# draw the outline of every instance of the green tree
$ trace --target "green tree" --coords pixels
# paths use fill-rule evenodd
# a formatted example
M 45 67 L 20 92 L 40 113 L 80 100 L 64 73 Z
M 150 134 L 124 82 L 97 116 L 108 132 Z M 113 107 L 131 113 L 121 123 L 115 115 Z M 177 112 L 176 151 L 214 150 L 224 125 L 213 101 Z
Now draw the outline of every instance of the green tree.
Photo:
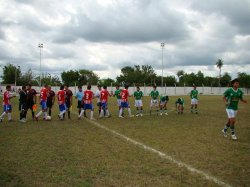
M 97 85 L 99 80 L 99 79 L 98 75 L 93 72 L 94 71 L 83 69 L 82 69 L 78 71 L 79 75 L 78 82 L 78 84 L 82 85 L 87 84 Z
M 74 70 L 70 70 L 68 71 L 63 71 L 61 74 L 61 76 L 63 84 L 66 84 L 70 86 L 74 86 L 76 82 L 78 85 L 79 81 L 79 78 L 80 76 L 78 71 Z
M 112 84 L 113 86 L 117 83 L 114 82 L 116 81 L 110 78 L 105 78 L 107 79 L 101 79 L 99 83 L 99 84 L 109 86 Z
M 238 78 L 240 82 L 241 87 L 250 88 L 250 75 L 248 74 L 239 72 L 238 74 Z
M 220 80 L 221 86 L 226 87 L 230 85 L 231 80 L 231 76 L 227 73 L 225 73 L 221 78 L 221 82 Z
M 3 79 L 2 83 L 5 84 L 15 84 L 15 79 L 16 81 L 18 86 L 20 83 L 20 77 L 22 76 L 21 73 L 20 66 L 17 67 L 11 64 L 7 64 L 7 65 L 3 67 L 3 74 L 2 79 Z
M 221 78 L 221 69 L 223 65 L 223 60 L 222 59 L 218 59 L 216 63 L 216 65 L 219 69 L 219 86 L 221 86 L 221 82 L 220 84 Z

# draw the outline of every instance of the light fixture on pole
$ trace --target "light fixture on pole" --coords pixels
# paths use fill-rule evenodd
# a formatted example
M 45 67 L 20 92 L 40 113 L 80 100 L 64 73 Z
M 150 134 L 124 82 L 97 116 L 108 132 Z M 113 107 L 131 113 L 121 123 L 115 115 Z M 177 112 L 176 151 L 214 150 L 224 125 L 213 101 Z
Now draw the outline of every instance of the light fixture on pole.
M 161 43 L 162 53 L 162 73 L 161 84 L 162 89 L 163 87 L 163 51 L 165 44 L 166 43 Z
M 39 43 L 38 46 L 40 49 L 40 68 L 39 81 L 39 85 L 41 88 L 41 60 L 42 52 L 43 44 L 41 43 Z

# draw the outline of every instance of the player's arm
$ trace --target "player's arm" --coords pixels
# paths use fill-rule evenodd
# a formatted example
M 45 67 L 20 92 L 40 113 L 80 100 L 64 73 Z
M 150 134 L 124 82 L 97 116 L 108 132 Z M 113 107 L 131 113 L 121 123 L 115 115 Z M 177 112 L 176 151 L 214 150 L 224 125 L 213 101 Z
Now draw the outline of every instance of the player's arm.
M 247 100 L 246 100 L 242 98 L 240 99 L 243 103 L 247 103 Z

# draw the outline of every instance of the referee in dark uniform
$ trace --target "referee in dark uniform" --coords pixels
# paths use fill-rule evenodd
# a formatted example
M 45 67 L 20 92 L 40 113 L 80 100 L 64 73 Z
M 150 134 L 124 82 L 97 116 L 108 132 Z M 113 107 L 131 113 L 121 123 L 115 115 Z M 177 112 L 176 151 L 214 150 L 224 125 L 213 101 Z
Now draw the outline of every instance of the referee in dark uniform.
M 20 118 L 20 122 L 26 122 L 27 106 L 26 108 L 27 94 L 26 86 L 22 86 L 22 90 L 19 93 L 19 104 Z

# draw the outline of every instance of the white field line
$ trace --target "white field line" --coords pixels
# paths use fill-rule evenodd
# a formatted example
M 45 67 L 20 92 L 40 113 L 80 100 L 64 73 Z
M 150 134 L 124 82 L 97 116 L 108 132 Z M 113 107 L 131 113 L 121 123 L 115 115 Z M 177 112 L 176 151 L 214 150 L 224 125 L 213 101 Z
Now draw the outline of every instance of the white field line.
M 208 174 L 203 171 L 197 169 L 192 166 L 181 161 L 177 160 L 170 156 L 164 153 L 153 148 L 142 143 L 132 139 L 115 131 L 104 126 L 95 121 L 87 119 L 90 123 L 115 135 L 141 148 L 152 153 L 154 153 L 160 156 L 160 157 L 170 161 L 175 164 L 179 166 L 179 167 L 183 167 L 190 171 L 190 172 L 198 174 L 204 177 L 206 180 L 211 181 L 221 186 L 226 187 L 230 187 L 232 186 L 228 184 L 215 177 Z M 78 115 L 78 114 L 74 112 L 74 113 Z

